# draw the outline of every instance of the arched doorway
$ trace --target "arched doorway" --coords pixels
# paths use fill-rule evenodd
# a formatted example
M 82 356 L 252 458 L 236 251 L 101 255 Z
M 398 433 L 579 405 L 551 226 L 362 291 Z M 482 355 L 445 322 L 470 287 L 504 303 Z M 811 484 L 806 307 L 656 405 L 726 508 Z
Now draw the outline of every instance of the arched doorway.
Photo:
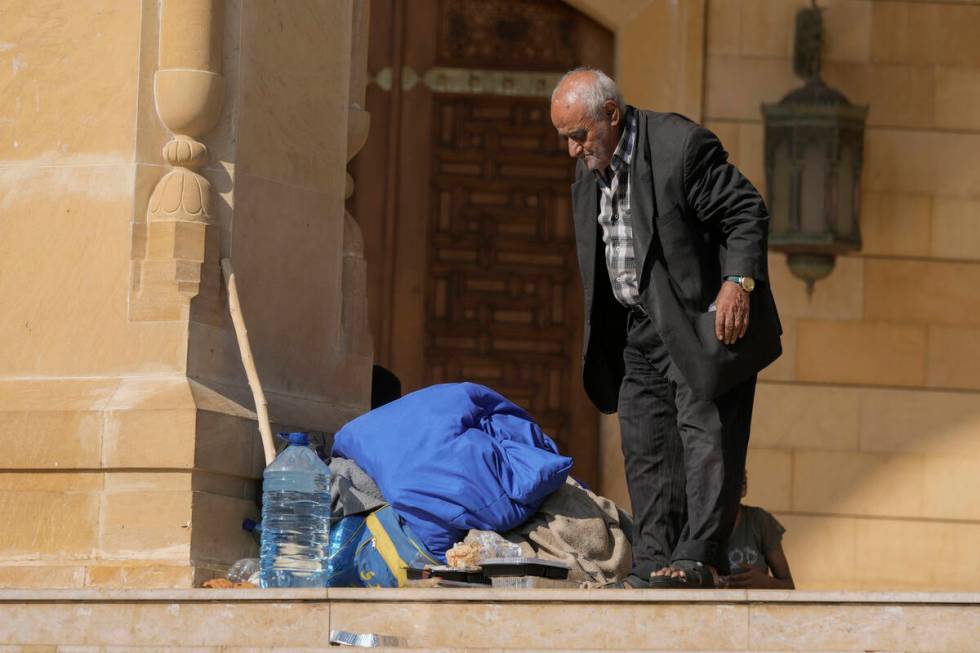
M 376 0 L 371 6 L 369 70 L 374 79 L 366 97 L 373 124 L 369 141 L 350 167 L 358 185 L 350 209 L 362 226 L 367 257 L 370 315 L 377 362 L 395 371 L 407 392 L 437 382 L 471 380 L 494 388 L 528 410 L 576 463 L 574 474 L 592 486 L 598 481 L 598 417 L 581 388 L 582 301 L 569 199 L 575 168 L 559 144 L 548 115 L 548 95 L 559 74 L 578 65 L 612 68 L 613 36 L 607 29 L 559 0 Z

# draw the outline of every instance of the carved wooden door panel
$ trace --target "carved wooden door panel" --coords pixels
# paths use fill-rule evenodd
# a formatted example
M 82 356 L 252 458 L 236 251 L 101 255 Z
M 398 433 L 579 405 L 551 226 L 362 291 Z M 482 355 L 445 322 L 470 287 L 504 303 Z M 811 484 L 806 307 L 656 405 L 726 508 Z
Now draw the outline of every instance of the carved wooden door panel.
M 539 99 L 480 96 L 437 96 L 434 100 L 437 143 L 434 159 L 432 210 L 430 225 L 425 353 L 427 382 L 468 379 L 493 387 L 529 411 L 541 425 L 566 450 L 577 449 L 579 461 L 591 453 L 595 419 L 576 420 L 574 406 L 582 403 L 580 365 L 582 308 L 569 201 L 569 178 L 575 173 L 571 160 L 557 147 L 546 104 Z
M 372 5 L 372 38 L 388 39 L 372 45 L 371 71 L 386 89 L 370 89 L 367 106 L 377 127 L 379 116 L 393 121 L 382 144 L 376 128 L 353 168 L 359 194 L 372 176 L 388 197 L 366 196 L 353 211 L 364 227 L 373 307 L 372 316 L 378 360 L 401 377 L 406 391 L 437 382 L 469 380 L 492 387 L 527 410 L 576 462 L 574 473 L 588 484 L 597 483 L 598 415 L 584 394 L 581 378 L 582 299 L 570 205 L 570 187 L 575 172 L 550 123 L 548 93 L 560 73 L 577 65 L 610 66 L 612 50 L 609 32 L 557 0 L 417 0 Z M 389 78 L 377 74 L 387 66 Z

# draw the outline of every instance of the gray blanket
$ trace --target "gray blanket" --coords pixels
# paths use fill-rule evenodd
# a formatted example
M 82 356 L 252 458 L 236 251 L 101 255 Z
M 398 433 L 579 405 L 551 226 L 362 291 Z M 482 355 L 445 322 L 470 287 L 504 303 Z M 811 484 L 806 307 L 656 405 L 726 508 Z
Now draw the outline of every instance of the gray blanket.
M 339 518 L 351 515 L 369 512 L 386 504 L 384 497 L 374 481 L 352 460 L 336 457 L 330 460 L 329 466 L 332 474 L 331 483 L 331 510 L 333 518 Z

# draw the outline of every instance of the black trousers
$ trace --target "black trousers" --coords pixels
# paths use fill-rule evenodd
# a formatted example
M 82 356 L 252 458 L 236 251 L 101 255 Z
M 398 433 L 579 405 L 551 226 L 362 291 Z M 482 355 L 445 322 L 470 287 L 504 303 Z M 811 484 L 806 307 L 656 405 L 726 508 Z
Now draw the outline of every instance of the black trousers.
M 673 363 L 650 317 L 631 310 L 624 356 L 625 367 L 618 407 L 627 481 L 635 519 L 634 574 L 645 579 L 653 571 L 681 559 L 696 560 L 713 566 L 722 574 L 728 574 L 726 543 L 736 517 L 747 450 L 756 381 L 754 376 L 713 401 L 696 399 Z

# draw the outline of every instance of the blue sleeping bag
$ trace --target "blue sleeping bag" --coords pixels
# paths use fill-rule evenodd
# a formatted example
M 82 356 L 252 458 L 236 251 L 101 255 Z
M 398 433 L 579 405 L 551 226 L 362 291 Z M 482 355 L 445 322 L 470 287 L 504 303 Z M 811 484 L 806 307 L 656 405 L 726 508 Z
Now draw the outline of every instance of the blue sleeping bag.
M 489 388 L 473 383 L 455 383 L 432 386 L 415 392 L 365 414 L 346 424 L 336 435 L 332 455 L 354 460 L 377 484 L 382 493 L 430 552 L 444 559 L 445 551 L 472 529 L 502 532 L 515 528 L 536 513 L 543 499 L 563 485 L 573 461 L 558 454 L 556 445 L 522 409 Z

